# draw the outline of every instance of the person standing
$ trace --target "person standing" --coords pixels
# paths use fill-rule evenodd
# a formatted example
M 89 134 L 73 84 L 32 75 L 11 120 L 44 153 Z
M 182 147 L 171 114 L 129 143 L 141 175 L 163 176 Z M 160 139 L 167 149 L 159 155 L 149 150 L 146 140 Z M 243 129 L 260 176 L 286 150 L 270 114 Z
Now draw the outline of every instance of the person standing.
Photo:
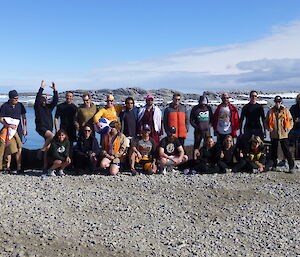
M 164 113 L 164 129 L 167 134 L 171 126 L 176 128 L 176 136 L 180 142 L 182 146 L 184 146 L 184 142 L 186 138 L 189 127 L 189 119 L 186 106 L 180 103 L 181 97 L 182 96 L 178 93 L 174 93 L 176 94 L 173 94 L 173 100 L 165 110 Z
M 299 140 L 300 134 L 300 94 L 298 94 L 296 98 L 296 103 L 290 107 L 290 112 L 293 118 L 294 125 L 289 134 L 289 145 L 292 146 L 296 146 L 296 140 Z M 298 150 L 298 148 L 296 152 L 297 154 Z
M 121 132 L 128 138 L 131 139 L 137 135 L 137 126 L 138 110 L 135 106 L 134 103 L 134 99 L 131 97 L 127 97 L 125 101 L 125 108 L 122 112 L 121 111 L 119 116 L 121 122 L 122 128 Z
M 43 93 L 45 86 L 44 80 L 42 80 L 41 85 L 37 94 L 34 105 L 35 115 L 35 119 L 36 129 L 37 133 L 45 139 L 45 142 L 40 152 L 44 152 L 44 163 L 43 168 L 46 169 L 47 167 L 47 152 L 50 143 L 54 136 L 53 131 L 53 121 L 52 112 L 58 102 L 58 94 L 55 83 L 53 81 L 51 87 L 49 88 L 53 89 L 53 97 L 51 103 L 47 103 L 47 95 Z M 41 159 L 43 156 L 37 156 Z
M 91 98 L 89 94 L 85 94 L 82 96 L 83 102 L 83 104 L 79 106 L 75 118 L 75 126 L 77 131 L 78 131 L 83 127 L 86 125 L 91 126 L 93 125 L 93 118 L 94 116 L 97 112 L 97 108 L 95 104 L 91 101 Z
M 195 161 L 200 154 L 200 145 L 202 140 L 205 141 L 205 139 L 211 135 L 210 130 L 213 123 L 213 113 L 211 108 L 208 104 L 208 101 L 206 96 L 200 96 L 199 100 L 199 104 L 193 107 L 190 114 L 190 122 L 194 129 L 194 159 Z
M 162 117 L 162 113 L 160 109 L 152 102 L 154 102 L 154 98 L 151 94 L 146 97 L 146 104 L 145 106 L 140 108 L 138 115 L 138 133 L 141 132 L 141 129 L 144 124 L 148 124 L 149 125 L 151 130 L 150 137 L 152 137 L 155 141 L 157 145 L 159 145 L 160 139 L 159 137 L 163 134 Z
M 250 99 L 249 103 L 245 105 L 242 109 L 240 119 L 240 129 L 242 145 L 247 145 L 247 143 L 253 135 L 258 136 L 263 140 L 266 134 L 265 125 L 264 126 L 265 114 L 262 105 L 257 103 L 257 99 L 258 95 L 257 91 L 253 90 L 250 93 Z M 245 118 L 245 124 L 243 128 L 243 122 Z
M 21 173 L 21 163 L 22 141 L 22 137 L 27 136 L 26 115 L 26 110 L 23 104 L 19 102 L 18 93 L 16 90 L 11 90 L 8 95 L 10 99 L 0 107 L 0 121 L 4 126 L 4 128 L 8 128 L 17 129 L 17 133 L 13 136 L 7 149 L 6 148 L 6 143 L 2 140 L 0 140 L 0 170 L 4 169 L 3 168 L 3 162 L 4 152 L 7 151 L 6 154 L 8 157 L 8 163 L 10 163 L 11 154 L 15 154 L 16 161 L 17 165 L 17 171 Z M 5 119 L 5 117 L 12 118 L 20 121 L 18 126 L 8 123 Z M 11 167 L 6 167 L 9 168 Z
M 227 135 L 231 135 L 233 137 L 237 137 L 237 131 L 240 127 L 239 115 L 237 110 L 230 102 L 229 94 L 227 93 L 223 93 L 221 99 L 222 99 L 222 103 L 218 106 L 214 114 L 213 123 L 214 132 L 218 139 L 218 144 L 223 144 L 224 139 Z
M 294 165 L 294 161 L 291 154 L 289 150 L 288 135 L 289 132 L 293 126 L 293 119 L 291 114 L 289 110 L 282 105 L 282 99 L 279 95 L 274 98 L 275 106 L 271 108 L 268 112 L 266 116 L 265 123 L 266 128 L 270 131 L 271 145 L 271 158 L 273 162 L 272 170 L 276 170 L 277 164 L 278 152 L 277 154 L 278 148 L 279 141 L 283 152 L 283 153 L 286 158 L 288 162 L 289 168 L 290 173 L 295 173 Z
M 65 95 L 65 102 L 62 103 L 58 105 L 56 110 L 55 117 L 55 129 L 57 133 L 59 129 L 63 129 L 67 134 L 71 145 L 76 141 L 76 135 L 75 118 L 77 111 L 77 107 L 73 102 L 74 96 L 73 92 L 69 91 L 67 91 Z M 58 119 L 60 119 L 60 127 L 59 124 Z

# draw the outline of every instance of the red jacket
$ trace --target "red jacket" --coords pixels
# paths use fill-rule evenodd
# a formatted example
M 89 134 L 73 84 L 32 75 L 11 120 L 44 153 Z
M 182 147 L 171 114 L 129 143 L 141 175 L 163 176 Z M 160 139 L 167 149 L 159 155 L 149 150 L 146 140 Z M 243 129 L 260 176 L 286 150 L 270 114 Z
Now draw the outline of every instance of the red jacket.
M 237 130 L 239 130 L 240 126 L 240 122 L 238 112 L 236 108 L 231 104 L 229 104 L 229 107 L 231 115 L 231 120 L 230 118 L 232 130 L 231 136 L 236 137 L 237 135 Z M 217 129 L 217 128 L 219 112 L 221 107 L 222 107 L 222 104 L 219 104 L 214 114 L 213 121 L 213 126 L 215 133 Z

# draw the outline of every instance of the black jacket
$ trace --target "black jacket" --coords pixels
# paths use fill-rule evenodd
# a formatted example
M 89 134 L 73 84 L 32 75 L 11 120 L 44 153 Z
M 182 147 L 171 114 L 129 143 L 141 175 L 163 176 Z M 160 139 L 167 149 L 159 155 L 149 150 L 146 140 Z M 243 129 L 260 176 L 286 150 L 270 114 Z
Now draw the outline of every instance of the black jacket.
M 36 130 L 38 130 L 42 128 L 44 128 L 51 131 L 53 130 L 53 121 L 52 112 L 58 102 L 58 93 L 55 89 L 53 92 L 53 98 L 51 103 L 45 105 L 42 105 L 42 100 L 43 88 L 40 88 L 36 96 L 35 103 L 34 102 L 35 118 Z

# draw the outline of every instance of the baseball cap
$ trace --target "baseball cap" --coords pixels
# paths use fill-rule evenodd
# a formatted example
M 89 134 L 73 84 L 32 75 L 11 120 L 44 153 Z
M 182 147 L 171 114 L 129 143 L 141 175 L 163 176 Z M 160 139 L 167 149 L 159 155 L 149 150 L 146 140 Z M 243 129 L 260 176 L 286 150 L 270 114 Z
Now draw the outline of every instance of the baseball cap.
M 18 96 L 18 92 L 16 90 L 13 90 L 9 91 L 9 92 L 8 96 L 9 94 L 9 99 L 10 99 L 14 98 Z
M 168 134 L 176 134 L 176 127 L 173 126 L 168 129 Z
M 154 96 L 152 95 L 148 95 L 146 98 L 146 100 L 151 99 L 155 100 L 154 99 Z
M 274 102 L 282 102 L 282 97 L 278 95 L 276 97 L 275 95 Z
M 142 128 L 144 131 L 148 131 L 146 130 L 151 131 L 151 129 L 149 125 L 148 124 L 144 124 Z

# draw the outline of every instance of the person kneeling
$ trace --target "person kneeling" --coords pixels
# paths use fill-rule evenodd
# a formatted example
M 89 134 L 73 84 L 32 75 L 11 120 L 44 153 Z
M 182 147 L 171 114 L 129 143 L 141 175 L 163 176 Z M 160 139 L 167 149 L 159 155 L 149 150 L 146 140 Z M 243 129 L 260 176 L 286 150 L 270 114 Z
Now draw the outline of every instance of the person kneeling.
M 55 172 L 57 168 L 58 170 L 59 168 L 58 174 L 59 176 L 63 176 L 65 175 L 64 170 L 71 162 L 71 160 L 69 156 L 70 147 L 70 143 L 68 139 L 68 137 L 65 131 L 63 130 L 59 130 L 55 135 L 52 141 L 49 149 L 47 155 L 48 161 L 51 165 L 49 170 L 48 171 L 48 175 L 51 176 L 56 176 Z
M 102 154 L 103 158 L 100 163 L 100 168 L 105 169 L 109 168 L 109 173 L 114 176 L 115 175 L 119 172 L 120 168 L 120 164 L 121 160 L 120 159 L 123 155 L 126 149 L 127 141 L 125 135 L 120 132 L 121 128 L 121 123 L 118 121 L 112 121 L 109 126 L 110 126 L 110 130 L 104 141 L 103 143 L 102 141 Z
M 253 137 L 249 140 L 249 144 L 245 154 L 246 158 L 246 170 L 251 173 L 256 173 L 260 172 L 269 171 L 269 167 L 270 168 L 272 163 L 270 161 L 266 161 L 266 156 L 264 144 L 260 137 L 258 136 L 251 136 Z
M 99 157 L 100 149 L 97 140 L 93 135 L 92 127 L 88 125 L 85 125 L 82 129 L 76 145 L 74 148 L 73 152 L 74 158 L 74 164 L 75 168 L 83 170 L 87 168 L 90 173 L 95 172 L 96 168 L 99 163 Z
M 162 174 L 166 174 L 168 169 L 174 171 L 174 167 L 176 167 L 180 164 L 184 163 L 188 160 L 188 156 L 184 154 L 184 150 L 178 139 L 178 138 L 175 137 L 176 133 L 176 128 L 174 127 L 170 127 L 169 131 L 168 129 L 167 137 L 163 138 L 160 143 L 159 152 L 160 161 L 159 162 Z
M 136 168 L 134 167 L 139 166 L 140 166 L 145 173 L 149 174 L 153 174 L 157 172 L 157 168 L 155 156 L 156 152 L 156 144 L 154 140 L 150 137 L 151 128 L 148 124 L 144 124 L 141 131 L 142 135 L 139 137 L 134 138 L 132 142 L 132 146 L 130 152 L 130 163 L 131 171 L 133 176 L 137 174 Z

